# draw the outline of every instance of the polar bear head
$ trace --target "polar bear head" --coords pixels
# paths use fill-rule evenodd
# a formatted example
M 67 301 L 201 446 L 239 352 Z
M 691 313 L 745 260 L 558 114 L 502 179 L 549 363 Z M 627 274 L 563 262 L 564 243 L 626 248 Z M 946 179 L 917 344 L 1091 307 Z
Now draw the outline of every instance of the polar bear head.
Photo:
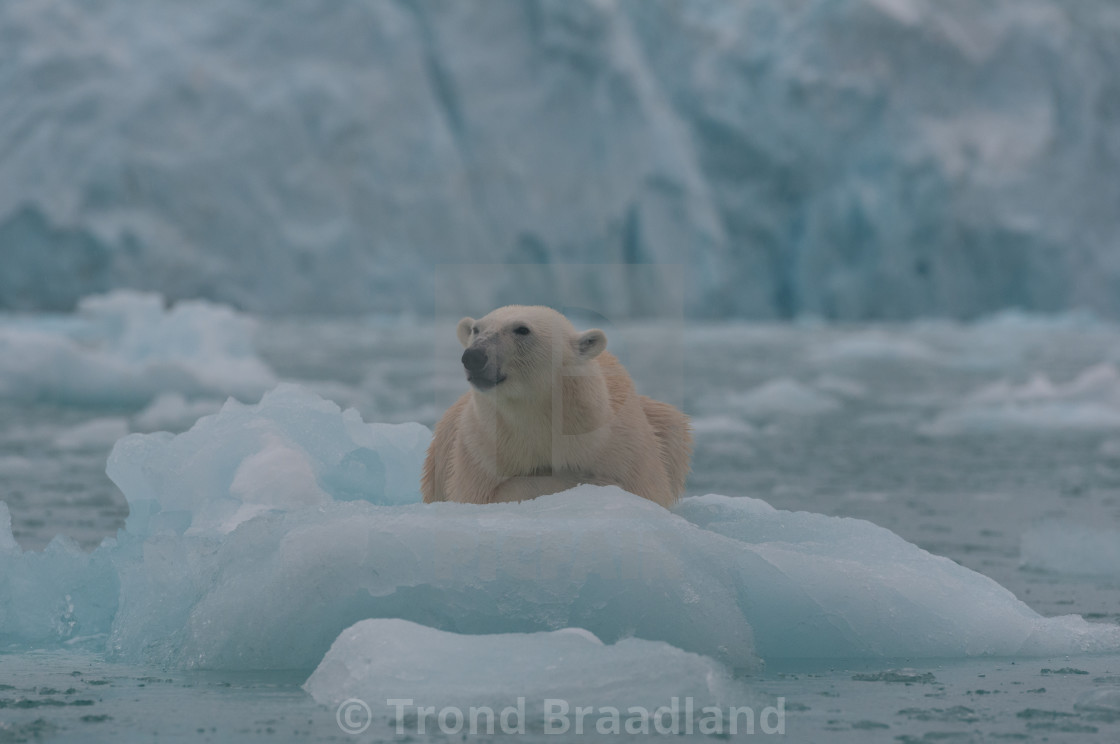
M 606 347 L 606 335 L 598 328 L 579 333 L 562 314 L 548 307 L 511 305 L 499 308 L 479 319 L 466 317 L 459 321 L 456 335 L 465 349 L 461 359 L 468 380 L 476 391 L 514 397 L 528 397 L 550 390 L 558 373 L 579 374 L 579 368 L 594 360 Z

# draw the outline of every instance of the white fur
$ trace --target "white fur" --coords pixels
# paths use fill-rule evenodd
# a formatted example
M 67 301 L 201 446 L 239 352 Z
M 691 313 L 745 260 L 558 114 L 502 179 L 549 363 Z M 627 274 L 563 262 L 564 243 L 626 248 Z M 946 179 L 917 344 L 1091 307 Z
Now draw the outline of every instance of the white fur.
M 607 338 L 600 329 L 577 332 L 564 316 L 547 307 L 506 306 L 479 319 L 463 318 L 455 329 L 463 347 L 485 355 L 486 363 L 469 391 L 450 408 L 437 426 L 424 468 L 422 487 L 425 502 L 449 500 L 472 503 L 515 501 L 564 490 L 580 483 L 613 484 L 668 507 L 682 494 L 691 448 L 691 436 L 687 418 L 673 407 L 636 394 L 628 374 L 614 356 L 605 352 Z

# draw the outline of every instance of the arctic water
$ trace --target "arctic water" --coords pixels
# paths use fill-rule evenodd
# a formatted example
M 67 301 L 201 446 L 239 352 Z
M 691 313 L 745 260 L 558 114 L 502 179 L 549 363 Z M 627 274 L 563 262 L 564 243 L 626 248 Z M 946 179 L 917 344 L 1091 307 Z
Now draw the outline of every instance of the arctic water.
M 879 325 L 687 323 L 669 335 L 658 324 L 622 323 L 605 331 L 642 392 L 680 405 L 693 419 L 697 439 L 687 498 L 672 514 L 613 489 L 586 488 L 515 506 L 420 505 L 416 480 L 431 426 L 463 389 L 451 319 L 254 319 L 203 301 L 164 308 L 159 298 L 123 293 L 84 301 L 75 315 L 4 315 L 0 325 L 0 497 L 10 511 L 13 540 L 0 529 L 0 741 L 376 741 L 397 736 L 388 696 L 416 697 L 418 704 L 501 707 L 527 696 L 528 738 L 549 740 L 532 705 L 549 696 L 592 706 L 666 706 L 674 695 L 704 704 L 784 707 L 784 735 L 754 735 L 791 741 L 1107 741 L 1120 731 L 1120 327 L 1085 316 L 996 315 L 970 324 L 934 321 Z M 370 727 L 353 736 L 338 721 L 339 701 L 361 697 L 371 707 Z M 424 736 L 410 723 L 403 738 L 445 740 L 432 719 Z

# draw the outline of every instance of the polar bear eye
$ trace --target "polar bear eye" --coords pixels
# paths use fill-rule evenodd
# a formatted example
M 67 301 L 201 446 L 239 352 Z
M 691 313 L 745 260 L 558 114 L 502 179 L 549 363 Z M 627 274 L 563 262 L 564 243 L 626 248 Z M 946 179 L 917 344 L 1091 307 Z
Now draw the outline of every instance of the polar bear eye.
M 530 334 L 530 329 L 526 326 L 522 325 L 514 328 L 514 333 L 518 335 L 524 336 Z

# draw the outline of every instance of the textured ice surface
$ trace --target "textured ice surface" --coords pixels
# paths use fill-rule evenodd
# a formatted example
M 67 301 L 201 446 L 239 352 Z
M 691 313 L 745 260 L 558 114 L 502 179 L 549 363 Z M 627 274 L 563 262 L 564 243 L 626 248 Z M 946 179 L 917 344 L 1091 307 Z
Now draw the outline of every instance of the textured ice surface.
M 726 669 L 709 658 L 687 653 L 667 644 L 628 638 L 607 646 L 586 630 L 571 628 L 548 632 L 465 635 L 450 633 L 394 618 L 361 621 L 341 633 L 304 686 L 318 703 L 335 706 L 350 697 L 381 704 L 388 699 L 412 698 L 415 705 L 456 706 L 466 711 L 470 706 L 488 706 L 498 711 L 524 697 L 529 708 L 527 717 L 538 717 L 545 698 L 562 699 L 572 706 L 614 706 L 624 710 L 631 705 L 645 705 L 650 711 L 669 702 L 672 697 L 693 697 L 695 706 L 747 704 L 752 697 L 743 686 L 732 681 Z
M 274 374 L 254 353 L 252 339 L 254 321 L 226 307 L 203 301 L 183 301 L 165 309 L 161 296 L 121 290 L 105 295 L 84 298 L 75 315 L 45 316 L 0 316 L 0 398 L 91 405 L 139 405 L 166 391 L 190 395 L 256 397 L 276 383 Z
M 149 539 L 137 559 L 121 566 L 122 606 L 113 628 L 112 649 L 126 658 L 218 668 L 310 668 L 341 629 L 366 617 L 397 617 L 460 633 L 510 633 L 583 627 L 610 644 L 628 636 L 660 641 L 746 669 L 757 651 L 762 657 L 953 656 L 1101 652 L 1120 649 L 1120 628 L 1086 623 L 1078 617 L 1043 619 L 990 579 L 910 545 L 888 531 L 865 522 L 776 511 L 752 499 L 711 496 L 687 500 L 676 515 L 615 488 L 586 487 L 520 504 L 483 507 L 449 504 L 381 507 L 362 502 L 298 509 L 254 519 L 228 535 L 162 535 Z M 152 596 L 179 598 L 175 603 L 151 601 Z M 315 602 L 292 602 L 313 595 Z
M 764 657 L 920 657 L 1044 655 L 1120 651 L 1120 627 L 1087 623 L 1076 615 L 1044 619 L 990 578 L 920 549 L 877 525 L 861 520 L 778 510 L 757 499 L 711 495 L 684 500 L 675 512 L 698 526 L 742 542 L 748 565 L 758 563 L 744 589 L 747 596 L 746 613 L 754 631 L 758 653 Z
M 187 7 L 164 3 L 11 0 L 0 4 L 0 140 L 7 144 L 0 158 L 0 307 L 59 308 L 118 283 L 163 291 L 175 298 L 204 296 L 257 310 L 429 310 L 433 301 L 432 265 L 461 262 L 542 264 L 541 286 L 555 286 L 565 263 L 687 264 L 692 312 L 706 316 L 886 318 L 936 313 L 971 316 L 1009 305 L 1047 311 L 1083 304 L 1113 315 L 1119 310 L 1117 234 L 1120 227 L 1120 117 L 1114 71 L 1120 67 L 1120 17 L 1112 0 L 1009 0 L 954 4 L 935 0 L 820 0 L 760 3 L 623 1 L 262 4 L 257 0 L 202 0 Z M 530 290 L 507 272 L 490 285 L 452 285 L 458 302 L 489 309 Z M 624 284 L 581 283 L 612 314 L 643 300 Z
M 714 415 L 696 418 L 692 418 L 691 423 L 693 433 L 699 437 L 725 437 L 729 435 L 752 436 L 756 433 L 756 428 L 736 417 L 721 415 Z
M 419 500 L 419 471 L 430 437 L 430 431 L 420 424 L 366 424 L 353 408 L 343 412 L 338 406 L 291 384 L 281 384 L 252 406 L 230 399 L 217 414 L 203 417 L 190 430 L 175 437 L 166 432 L 147 435 L 136 434 L 119 441 L 110 456 L 106 471 L 128 498 L 130 509 L 127 531 L 138 536 L 164 532 L 196 534 L 228 533 L 246 520 L 265 511 L 327 505 L 333 501 L 360 499 L 381 504 L 407 503 Z
M 1120 577 L 1120 531 L 1112 529 L 1103 529 L 1074 524 L 1050 523 L 1029 530 L 1022 536 L 1021 557 L 1023 566 L 1030 569 L 1073 575 Z
M 0 543 L 5 564 L 0 632 L 8 643 L 48 644 L 107 632 L 114 657 L 169 665 L 232 669 L 313 669 L 342 630 L 367 618 L 397 618 L 460 634 L 531 633 L 579 626 L 610 645 L 629 637 L 660 642 L 743 669 L 762 658 L 1017 656 L 1120 651 L 1120 627 L 1087 623 L 1079 617 L 1043 618 L 987 577 L 913 546 L 886 529 L 861 520 L 777 510 L 756 499 L 711 495 L 687 499 L 672 512 L 613 487 L 586 486 L 517 505 L 417 504 L 419 470 L 431 432 L 419 425 L 372 425 L 295 385 L 281 385 L 252 407 L 232 401 L 182 434 L 131 435 L 116 444 L 107 470 L 130 502 L 130 518 L 118 539 L 87 555 L 61 539 L 41 553 L 19 551 L 7 530 Z
M 529 632 L 582 626 L 609 644 L 628 636 L 662 641 L 745 668 L 754 661 L 750 626 L 739 605 L 745 579 L 734 566 L 737 548 L 731 541 L 711 536 L 657 506 L 614 488 L 585 488 L 523 504 L 480 507 L 455 504 L 376 506 L 363 502 L 339 503 L 269 515 L 247 522 L 228 535 L 161 535 L 145 542 L 142 557 L 122 567 L 122 606 L 113 628 L 112 648 L 122 656 L 175 664 L 217 667 L 312 668 L 341 630 L 366 617 L 397 617 L 461 633 Z M 183 597 L 178 606 L 151 602 L 152 595 Z M 313 603 L 293 600 L 314 595 Z
M 836 340 L 812 351 L 812 358 L 821 365 L 842 364 L 849 362 L 936 362 L 937 356 L 934 351 L 920 341 L 888 334 L 881 331 L 867 331 Z
M 117 608 L 118 576 L 111 562 L 111 541 L 92 553 L 83 552 L 73 541 L 61 536 L 57 537 L 42 551 L 21 551 L 12 536 L 9 509 L 0 501 L 0 648 L 9 650 L 27 647 L 47 647 L 63 643 L 71 644 L 86 641 L 102 647 Z
M 942 436 L 966 433 L 989 433 L 1016 429 L 1092 430 L 1120 429 L 1120 371 L 1112 364 L 1102 363 L 1084 370 L 1069 382 L 1056 384 L 1046 375 L 1036 375 L 1026 382 L 1017 384 L 1004 380 L 987 385 L 971 394 L 961 405 L 943 412 L 921 429 L 924 434 Z

